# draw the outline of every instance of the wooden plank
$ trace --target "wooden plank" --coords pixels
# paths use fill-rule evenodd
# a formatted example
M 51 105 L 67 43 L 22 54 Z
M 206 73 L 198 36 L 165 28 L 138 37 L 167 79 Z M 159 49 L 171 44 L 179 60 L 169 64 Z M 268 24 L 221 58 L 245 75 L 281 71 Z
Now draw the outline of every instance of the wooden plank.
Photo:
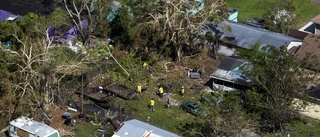
M 18 128 L 17 127 L 17 132 L 18 136 L 23 137 L 29 137 L 29 133 L 25 131 Z

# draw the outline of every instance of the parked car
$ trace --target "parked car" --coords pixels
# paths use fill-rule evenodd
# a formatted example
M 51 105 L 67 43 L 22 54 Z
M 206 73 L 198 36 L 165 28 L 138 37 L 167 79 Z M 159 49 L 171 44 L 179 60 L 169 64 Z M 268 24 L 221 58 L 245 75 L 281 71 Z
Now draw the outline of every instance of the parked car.
M 310 88 L 305 91 L 308 95 L 314 98 L 320 99 L 320 83 L 319 85 L 310 87 Z
M 264 23 L 266 22 L 262 19 L 260 18 L 253 18 L 247 21 L 247 25 L 248 25 L 259 28 L 266 29 L 267 29 L 267 28 Z
M 209 113 L 208 112 L 202 109 L 199 104 L 196 103 L 192 101 L 186 101 L 182 102 L 182 103 L 180 107 L 187 112 L 196 116 L 201 116 L 199 115 L 205 116 Z

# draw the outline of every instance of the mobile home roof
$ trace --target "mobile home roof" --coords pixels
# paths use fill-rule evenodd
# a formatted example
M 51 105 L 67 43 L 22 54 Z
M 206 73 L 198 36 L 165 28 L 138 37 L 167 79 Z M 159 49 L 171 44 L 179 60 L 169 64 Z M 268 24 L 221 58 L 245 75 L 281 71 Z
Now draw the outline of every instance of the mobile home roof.
M 56 131 L 55 129 L 43 123 L 35 121 L 29 118 L 22 116 L 10 122 L 10 126 L 11 125 L 18 128 L 35 135 L 43 137 Z

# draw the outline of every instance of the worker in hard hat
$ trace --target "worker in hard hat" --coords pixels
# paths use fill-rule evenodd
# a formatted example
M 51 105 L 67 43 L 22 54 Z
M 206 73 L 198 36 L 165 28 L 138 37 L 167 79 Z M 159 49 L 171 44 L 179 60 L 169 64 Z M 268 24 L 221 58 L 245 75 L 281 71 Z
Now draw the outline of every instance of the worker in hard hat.
M 154 107 L 155 103 L 155 102 L 153 98 L 150 100 L 150 108 L 153 112 L 155 109 Z
M 147 68 L 148 66 L 147 62 L 144 62 L 143 65 L 144 68 Z
M 138 84 L 137 87 L 137 91 L 140 95 L 141 94 L 142 88 L 141 84 Z
M 182 96 L 184 96 L 185 90 L 183 85 L 180 92 L 181 97 Z
M 164 90 L 162 86 L 160 86 L 159 89 L 159 97 L 162 98 L 163 96 L 163 94 Z

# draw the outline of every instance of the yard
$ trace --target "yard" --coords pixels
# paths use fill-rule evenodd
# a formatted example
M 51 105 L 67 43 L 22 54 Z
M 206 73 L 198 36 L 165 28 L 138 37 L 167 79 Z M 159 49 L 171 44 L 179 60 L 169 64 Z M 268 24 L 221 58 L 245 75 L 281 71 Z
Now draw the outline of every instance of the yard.
M 211 58 L 205 57 L 207 58 L 195 58 L 185 59 L 183 63 L 178 63 L 166 61 L 160 61 L 149 67 L 147 72 L 139 63 L 135 64 L 136 66 L 129 70 L 130 74 L 137 73 L 136 78 L 132 81 L 121 82 L 121 80 L 117 81 L 117 82 L 125 85 L 135 90 L 137 83 L 147 86 L 147 89 L 140 94 L 138 94 L 136 98 L 131 100 L 126 100 L 122 98 L 110 96 L 107 103 L 101 103 L 98 105 L 106 109 L 113 109 L 122 110 L 117 112 L 122 117 L 115 119 L 120 123 L 134 118 L 177 134 L 181 134 L 177 127 L 185 123 L 194 121 L 197 117 L 184 111 L 179 107 L 184 100 L 190 100 L 198 102 L 201 94 L 206 87 L 205 84 L 208 81 L 213 69 L 215 68 L 219 61 L 216 61 Z M 97 135 L 98 136 L 102 134 L 98 129 L 107 129 L 106 135 L 108 136 L 112 134 L 115 130 L 110 123 L 103 125 L 96 125 L 89 122 L 91 120 L 77 119 L 78 113 L 72 112 L 73 116 L 77 121 L 75 126 L 65 126 L 60 116 L 66 111 L 63 106 L 62 109 L 55 107 L 53 112 L 53 122 L 49 124 L 49 125 L 66 133 L 65 131 L 73 132 L 73 135 L 78 136 L 84 136 L 88 137 Z M 190 68 L 198 68 L 201 72 L 201 79 L 190 79 L 187 75 L 187 73 Z M 155 94 L 158 90 L 158 84 L 170 87 L 168 91 L 164 93 L 164 97 L 160 98 Z M 155 102 L 155 111 L 151 111 L 148 106 L 151 98 L 154 98 Z M 178 94 L 183 84 L 186 90 L 184 97 Z M 78 102 L 82 99 L 76 94 L 70 99 L 74 102 Z M 165 108 L 166 101 L 169 97 L 171 105 L 169 109 Z M 79 105 L 71 106 L 80 110 Z M 100 85 L 90 81 L 91 85 Z M 105 77 L 108 77 L 111 74 L 106 74 Z M 96 80 L 98 83 L 103 81 Z M 89 100 L 87 101 L 93 103 L 93 102 Z
M 239 22 L 245 22 L 249 19 L 256 17 L 260 17 L 260 18 L 267 12 L 267 8 L 275 2 L 277 2 L 280 0 L 227 0 L 227 4 L 231 7 L 237 9 L 239 12 L 238 18 Z M 298 27 L 299 28 L 303 26 L 308 22 L 315 16 L 318 14 L 320 14 L 320 10 L 319 6 L 320 4 L 320 0 L 293 0 L 297 8 L 297 12 L 296 14 L 298 18 L 297 28 Z
M 118 83 L 124 84 L 134 89 L 138 83 L 147 86 L 147 90 L 137 95 L 137 98 L 132 100 L 127 100 L 116 97 L 111 97 L 108 103 L 100 104 L 99 105 L 105 108 L 119 108 L 122 116 L 119 122 L 125 121 L 134 118 L 161 128 L 177 134 L 181 134 L 178 128 L 181 124 L 188 123 L 198 119 L 197 117 L 185 112 L 179 107 L 181 103 L 186 100 L 199 101 L 201 94 L 206 87 L 205 83 L 209 80 L 209 76 L 220 61 L 220 59 L 216 61 L 211 58 L 205 57 L 207 58 L 190 58 L 183 60 L 183 62 L 179 63 L 164 61 L 159 61 L 154 64 L 150 64 L 150 68 L 146 71 L 142 66 L 143 63 L 136 63 L 134 67 L 128 71 L 132 74 L 137 73 L 134 80 L 123 82 Z M 105 125 L 94 125 L 88 122 L 81 122 L 81 120 L 73 127 L 69 127 L 75 134 L 75 136 L 84 136 L 88 137 L 97 135 L 98 136 L 102 134 L 97 130 L 101 129 L 107 129 L 106 135 L 111 135 L 115 130 L 110 123 Z M 315 128 L 319 127 L 319 122 L 309 119 L 307 119 L 302 122 L 295 122 L 290 126 L 292 135 L 307 136 L 311 134 L 317 136 L 320 132 Z M 168 93 L 164 95 L 164 97 L 160 99 L 156 94 L 158 89 L 156 85 L 160 83 L 171 87 Z M 201 72 L 201 79 L 190 79 L 187 75 L 187 70 L 194 67 L 199 68 Z M 151 98 L 154 98 L 155 102 L 155 111 L 151 111 L 148 106 Z M 183 84 L 186 89 L 186 93 L 184 97 L 179 94 L 179 90 Z M 168 97 L 171 101 L 171 105 L 169 109 L 164 108 Z M 55 119 L 60 119 L 59 116 L 66 110 L 62 110 Z M 61 126 L 63 121 L 58 121 Z M 63 125 L 64 129 L 69 129 Z M 114 71 L 110 74 L 116 73 Z M 307 123 L 312 123 L 312 127 L 311 125 Z
M 216 61 L 211 58 L 205 58 L 201 59 L 197 58 L 192 58 L 186 59 L 183 63 L 179 63 L 162 61 L 158 62 L 152 66 L 147 71 L 143 69 L 141 71 L 142 64 L 129 71 L 139 72 L 137 78 L 131 83 L 129 82 L 125 85 L 133 85 L 128 87 L 135 89 L 138 84 L 146 85 L 147 89 L 140 94 L 138 94 L 136 99 L 130 100 L 125 100 L 121 98 L 112 98 L 108 104 L 104 104 L 108 107 L 119 107 L 123 108 L 123 113 L 127 113 L 124 115 L 133 116 L 135 118 L 172 132 L 179 134 L 177 127 L 181 124 L 188 122 L 192 122 L 196 117 L 190 114 L 185 112 L 179 107 L 182 101 L 187 100 L 199 101 L 201 93 L 207 87 L 204 85 L 209 79 L 209 77 L 213 70 L 216 66 L 219 61 Z M 190 68 L 198 68 L 202 72 L 201 79 L 191 79 L 187 77 L 187 73 Z M 169 87 L 168 92 L 165 92 L 164 97 L 160 98 L 156 94 L 159 84 Z M 151 111 L 148 106 L 152 97 L 155 101 L 155 111 Z M 183 85 L 186 89 L 186 93 L 184 97 L 178 94 Z M 171 105 L 169 109 L 165 108 L 166 101 L 169 97 Z

